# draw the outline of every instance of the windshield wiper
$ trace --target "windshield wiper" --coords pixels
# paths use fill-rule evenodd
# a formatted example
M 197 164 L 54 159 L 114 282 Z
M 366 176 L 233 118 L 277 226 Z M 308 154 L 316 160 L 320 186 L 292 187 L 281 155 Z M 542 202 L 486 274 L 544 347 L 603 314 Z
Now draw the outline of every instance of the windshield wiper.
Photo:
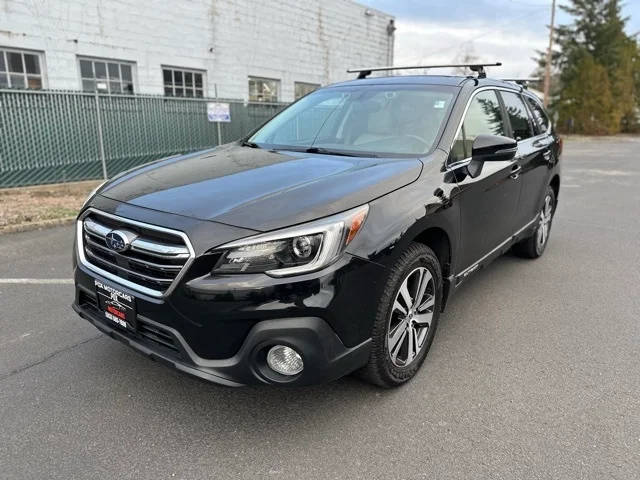
M 243 146 L 253 148 L 261 148 L 259 145 L 254 142 L 246 141 L 244 141 L 240 144 Z
M 357 157 L 377 157 L 377 155 L 372 153 L 366 152 L 350 152 L 338 150 L 333 150 L 325 148 L 319 147 L 310 147 L 303 151 L 307 153 L 312 153 L 332 155 L 338 156 Z

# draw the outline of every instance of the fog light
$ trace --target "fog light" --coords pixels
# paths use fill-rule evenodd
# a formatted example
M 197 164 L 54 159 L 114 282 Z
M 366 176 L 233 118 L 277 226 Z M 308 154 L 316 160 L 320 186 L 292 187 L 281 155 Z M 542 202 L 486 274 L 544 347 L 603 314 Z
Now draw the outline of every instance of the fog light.
M 293 349 L 289 347 L 281 345 L 277 345 L 270 349 L 267 355 L 267 363 L 272 370 L 284 375 L 295 375 L 301 372 L 304 366 L 301 356 Z

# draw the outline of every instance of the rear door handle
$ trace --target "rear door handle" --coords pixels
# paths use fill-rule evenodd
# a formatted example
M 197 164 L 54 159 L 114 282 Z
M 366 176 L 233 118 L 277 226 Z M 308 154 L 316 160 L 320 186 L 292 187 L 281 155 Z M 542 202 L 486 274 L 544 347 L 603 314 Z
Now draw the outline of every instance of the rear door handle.
M 518 178 L 522 169 L 523 168 L 519 165 L 514 165 L 511 169 L 511 171 L 510 178 L 515 180 L 516 179 Z

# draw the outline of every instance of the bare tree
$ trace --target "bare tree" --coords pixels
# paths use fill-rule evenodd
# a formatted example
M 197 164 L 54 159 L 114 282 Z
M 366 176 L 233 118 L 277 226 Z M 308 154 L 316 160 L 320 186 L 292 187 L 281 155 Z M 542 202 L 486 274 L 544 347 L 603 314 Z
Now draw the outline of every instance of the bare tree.
M 473 41 L 469 41 L 464 43 L 458 53 L 452 61 L 452 64 L 470 64 L 479 62 L 479 57 L 475 53 Z M 472 73 L 468 68 L 464 67 L 456 67 L 452 70 L 454 75 L 459 75 L 464 76 L 472 74 Z

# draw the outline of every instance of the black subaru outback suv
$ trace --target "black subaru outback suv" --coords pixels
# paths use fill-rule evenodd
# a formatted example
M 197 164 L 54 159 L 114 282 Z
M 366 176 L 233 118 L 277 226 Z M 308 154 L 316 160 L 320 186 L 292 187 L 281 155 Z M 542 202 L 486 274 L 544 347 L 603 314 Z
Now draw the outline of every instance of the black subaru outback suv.
M 117 176 L 91 195 L 77 219 L 74 258 L 76 293 L 73 310 L 104 332 L 152 358 L 209 381 L 231 386 L 262 383 L 296 385 L 328 381 L 356 371 L 369 381 L 387 387 L 403 384 L 414 376 L 425 359 L 448 299 L 473 273 L 512 247 L 521 256 L 537 258 L 545 251 L 559 192 L 561 143 L 538 99 L 518 84 L 484 78 L 480 77 L 416 76 L 365 78 L 324 87 L 299 100 L 243 140 L 206 151 L 156 161 Z

